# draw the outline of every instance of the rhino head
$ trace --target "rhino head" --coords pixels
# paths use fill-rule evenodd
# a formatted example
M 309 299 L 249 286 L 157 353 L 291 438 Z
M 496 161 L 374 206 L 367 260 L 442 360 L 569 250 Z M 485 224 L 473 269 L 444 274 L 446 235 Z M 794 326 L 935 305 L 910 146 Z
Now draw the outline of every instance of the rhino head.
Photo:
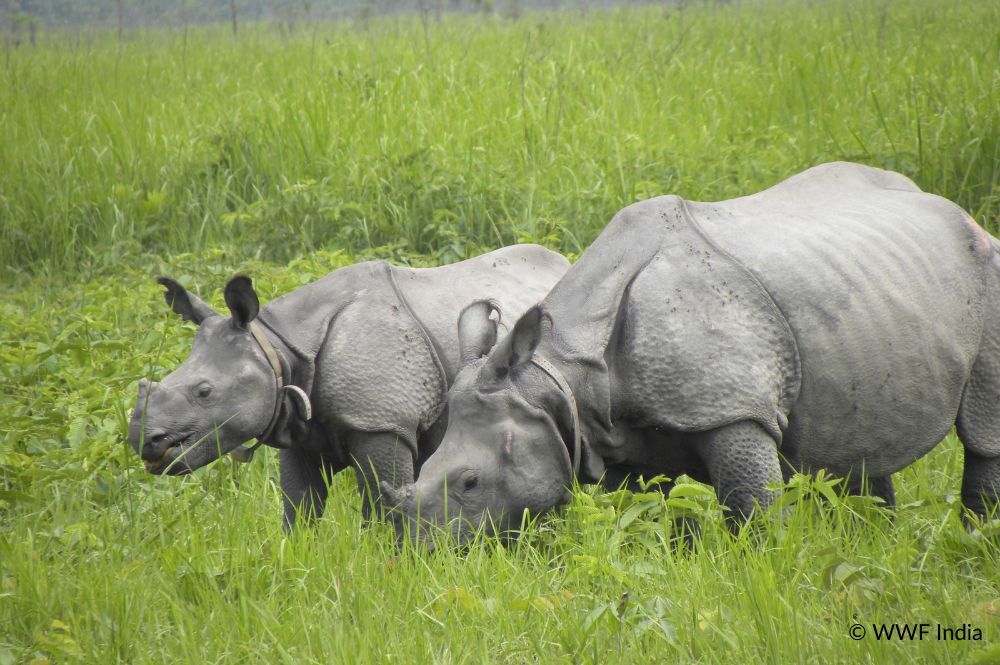
M 538 306 L 525 313 L 508 336 L 497 344 L 497 322 L 490 317 L 488 302 L 476 302 L 463 310 L 458 324 L 462 366 L 448 395 L 448 428 L 438 449 L 423 465 L 416 482 L 399 489 L 382 482 L 383 498 L 395 509 L 393 514 L 400 539 L 409 525 L 411 535 L 430 545 L 430 530 L 445 529 L 462 545 L 480 528 L 486 535 L 509 533 L 518 527 L 525 510 L 537 515 L 569 500 L 567 489 L 572 483 L 572 468 L 566 441 L 573 439 L 568 399 L 551 378 L 531 361 L 545 322 Z
M 164 298 L 176 314 L 199 325 L 192 351 L 180 366 L 158 383 L 140 379 L 137 402 L 130 420 L 128 439 L 151 473 L 175 475 L 189 473 L 236 449 L 239 445 L 272 429 L 271 436 L 281 439 L 282 432 L 273 432 L 275 424 L 292 422 L 287 412 L 306 396 L 293 393 L 283 395 L 277 374 L 262 345 L 250 328 L 259 311 L 259 301 L 248 276 L 236 276 L 226 284 L 224 295 L 232 316 L 224 317 L 175 281 L 165 277 L 156 280 L 165 288 Z

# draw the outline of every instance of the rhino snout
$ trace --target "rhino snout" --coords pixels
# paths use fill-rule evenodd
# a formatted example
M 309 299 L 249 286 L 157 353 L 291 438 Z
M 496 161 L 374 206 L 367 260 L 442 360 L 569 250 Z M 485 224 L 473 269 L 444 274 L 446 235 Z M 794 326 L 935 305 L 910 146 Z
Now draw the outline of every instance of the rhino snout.
M 131 445 L 140 455 L 143 460 L 156 462 L 162 459 L 166 451 L 172 443 L 170 434 L 165 428 L 153 426 L 149 421 L 146 407 L 150 398 L 151 391 L 157 384 L 144 378 L 139 380 L 137 402 L 130 414 L 128 438 Z

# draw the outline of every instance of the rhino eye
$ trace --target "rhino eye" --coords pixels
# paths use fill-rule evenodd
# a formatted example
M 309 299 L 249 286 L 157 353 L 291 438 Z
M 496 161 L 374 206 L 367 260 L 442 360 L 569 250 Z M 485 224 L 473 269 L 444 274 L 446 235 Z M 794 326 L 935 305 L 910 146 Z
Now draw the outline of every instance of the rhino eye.
M 194 393 L 197 398 L 202 399 L 206 399 L 211 395 L 212 391 L 212 385 L 207 382 L 201 382 L 195 389 Z
M 473 489 L 478 486 L 479 481 L 479 477 L 477 473 L 470 473 L 464 478 L 463 483 L 463 491 L 469 491 Z

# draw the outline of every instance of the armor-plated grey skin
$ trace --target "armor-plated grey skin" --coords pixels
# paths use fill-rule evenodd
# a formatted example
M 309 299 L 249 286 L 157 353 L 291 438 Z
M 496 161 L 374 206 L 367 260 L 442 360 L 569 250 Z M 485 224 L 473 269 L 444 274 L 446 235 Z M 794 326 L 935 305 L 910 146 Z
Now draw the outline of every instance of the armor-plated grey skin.
M 460 371 L 448 396 L 448 429 L 436 453 L 423 466 L 416 484 L 382 493 L 417 525 L 449 523 L 461 540 L 488 514 L 501 531 L 517 525 L 524 508 L 538 513 L 565 501 L 572 476 L 573 431 L 568 398 L 531 357 L 546 358 L 566 379 L 579 406 L 581 425 L 580 480 L 616 483 L 631 476 L 686 473 L 714 485 L 723 504 L 741 521 L 756 507 L 773 501 L 770 485 L 792 469 L 827 469 L 850 478 L 855 491 L 865 480 L 870 490 L 892 503 L 891 475 L 927 453 L 956 423 L 965 451 L 963 503 L 980 516 L 997 503 L 1000 478 L 1000 261 L 996 242 L 954 203 L 921 191 L 903 175 L 855 164 L 835 163 L 812 168 L 756 195 L 717 203 L 690 203 L 672 195 L 625 207 L 537 308 L 528 311 L 504 340 Z M 472 308 L 463 315 L 463 344 L 491 340 L 490 322 Z
M 500 249 L 460 263 L 429 269 L 398 268 L 383 262 L 367 262 L 339 269 L 260 308 L 249 278 L 237 276 L 227 284 L 224 297 L 232 316 L 224 317 L 172 280 L 160 277 L 167 301 L 179 315 L 200 325 L 190 356 L 158 384 L 141 379 L 137 404 L 130 422 L 129 439 L 152 473 L 182 474 L 191 472 L 255 437 L 279 449 L 285 524 L 291 527 L 300 513 L 315 519 L 323 512 L 328 476 L 352 465 L 357 473 L 366 517 L 379 503 L 376 477 L 395 485 L 413 481 L 414 472 L 439 443 L 444 427 L 434 427 L 445 406 L 444 395 L 460 363 L 455 321 L 462 308 L 476 300 L 488 298 L 504 329 L 545 294 L 569 268 L 565 257 L 536 245 L 519 245 Z M 278 391 L 277 374 L 251 327 L 274 348 L 285 383 L 302 389 Z

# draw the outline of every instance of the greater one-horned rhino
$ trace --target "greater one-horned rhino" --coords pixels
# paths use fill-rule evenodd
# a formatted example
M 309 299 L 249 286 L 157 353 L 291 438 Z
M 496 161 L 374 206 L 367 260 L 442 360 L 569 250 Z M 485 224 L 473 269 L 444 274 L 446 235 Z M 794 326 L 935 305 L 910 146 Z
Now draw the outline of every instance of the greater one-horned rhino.
M 704 204 L 666 195 L 624 208 L 538 306 L 529 310 L 498 344 L 486 305 L 473 305 L 461 315 L 462 344 L 469 349 L 493 348 L 461 369 L 449 393 L 447 430 L 439 448 L 423 466 L 415 485 L 389 489 L 383 496 L 420 525 L 449 522 L 461 539 L 489 513 L 496 528 L 509 529 L 525 509 L 539 513 L 565 501 L 575 472 L 583 482 L 683 472 L 711 483 L 739 523 L 755 506 L 773 501 L 771 485 L 792 467 L 806 471 L 824 468 L 849 477 L 855 491 L 866 476 L 873 493 L 893 503 L 891 475 L 927 453 L 956 425 L 966 453 L 961 495 L 967 508 L 981 516 L 997 503 L 1000 474 L 1000 266 L 996 242 L 954 203 L 922 191 L 903 175 L 855 164 L 833 163 L 812 168 L 754 196 Z
M 401 268 L 382 262 L 368 262 L 341 268 L 262 307 L 247 276 L 233 278 L 223 292 L 232 316 L 223 317 L 172 279 L 160 278 L 167 302 L 177 314 L 200 325 L 190 356 L 158 384 L 140 380 L 138 399 L 130 424 L 129 439 L 152 473 L 180 474 L 195 470 L 253 438 L 280 449 L 280 480 L 285 499 L 285 525 L 292 525 L 301 510 L 318 517 L 326 500 L 326 476 L 351 466 L 357 471 L 366 517 L 372 510 L 370 487 L 379 501 L 376 477 L 394 484 L 408 482 L 439 441 L 444 427 L 433 427 L 445 407 L 445 392 L 461 363 L 455 321 L 463 307 L 474 300 L 488 298 L 504 321 L 513 321 L 548 292 L 569 266 L 564 256 L 535 245 L 519 245 L 501 249 L 456 264 L 430 269 Z

